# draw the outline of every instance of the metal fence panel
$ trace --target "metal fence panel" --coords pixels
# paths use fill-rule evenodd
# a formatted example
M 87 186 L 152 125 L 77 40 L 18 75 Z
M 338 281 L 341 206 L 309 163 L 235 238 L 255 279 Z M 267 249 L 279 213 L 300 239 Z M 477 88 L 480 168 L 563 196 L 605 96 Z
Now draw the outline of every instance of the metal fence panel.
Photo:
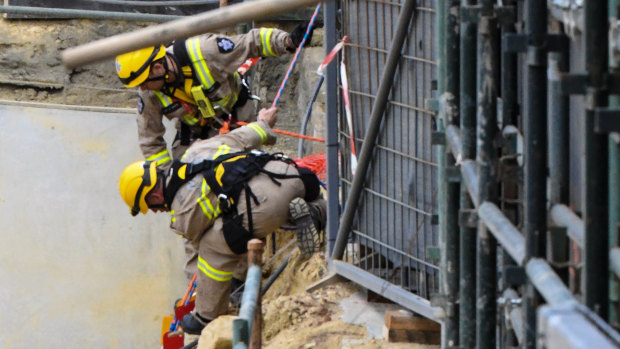
M 431 259 L 426 247 L 438 245 L 438 228 L 432 223 L 437 205 L 437 155 L 431 144 L 431 133 L 434 128 L 433 112 L 425 107 L 425 100 L 432 97 L 432 87 L 437 68 L 435 30 L 436 11 L 434 1 L 424 0 L 418 3 L 393 84 L 370 168 L 366 175 L 363 193 L 359 202 L 350 240 L 358 255 L 354 258 L 345 258 L 361 269 L 427 299 L 438 290 L 438 261 Z M 349 83 L 355 145 L 356 149 L 360 149 L 402 5 L 405 1 L 346 0 L 341 2 L 343 21 L 342 34 L 349 37 L 344 53 Z M 341 110 L 339 139 L 341 147 L 340 172 L 343 198 L 347 197 L 352 184 L 350 133 L 344 111 Z

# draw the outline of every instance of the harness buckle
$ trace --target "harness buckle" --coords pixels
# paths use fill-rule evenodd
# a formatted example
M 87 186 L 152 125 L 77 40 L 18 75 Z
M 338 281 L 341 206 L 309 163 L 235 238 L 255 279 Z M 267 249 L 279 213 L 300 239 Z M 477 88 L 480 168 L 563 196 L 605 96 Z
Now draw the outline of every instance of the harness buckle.
M 226 195 L 222 193 L 218 195 L 218 197 L 220 210 L 224 213 L 230 212 L 232 205 L 227 195 Z

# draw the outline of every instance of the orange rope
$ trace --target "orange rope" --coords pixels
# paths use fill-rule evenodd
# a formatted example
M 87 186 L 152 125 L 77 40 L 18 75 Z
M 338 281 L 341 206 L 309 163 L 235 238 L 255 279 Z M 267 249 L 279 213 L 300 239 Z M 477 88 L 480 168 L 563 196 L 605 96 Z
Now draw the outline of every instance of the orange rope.
M 325 140 L 320 138 L 308 136 L 300 134 L 282 130 L 276 129 L 271 129 L 276 133 L 277 133 L 285 135 L 304 139 L 309 140 L 325 143 Z M 247 124 L 246 122 L 238 121 L 237 120 L 237 124 L 242 126 Z

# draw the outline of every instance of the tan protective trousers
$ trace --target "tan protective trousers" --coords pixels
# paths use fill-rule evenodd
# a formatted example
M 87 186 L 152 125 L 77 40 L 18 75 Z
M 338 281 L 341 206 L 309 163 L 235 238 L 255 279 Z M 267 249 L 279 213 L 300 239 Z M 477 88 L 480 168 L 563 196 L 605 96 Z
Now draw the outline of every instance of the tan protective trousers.
M 236 267 L 241 259 L 247 258 L 246 254 L 240 255 L 233 253 L 229 248 L 224 238 L 221 218 L 219 218 L 200 240 L 199 245 L 196 309 L 202 317 L 213 319 L 228 312 L 230 280 Z M 253 222 L 254 234 L 255 238 L 263 238 L 289 221 L 288 203 L 295 197 L 304 197 L 305 193 L 304 183 L 298 178 L 288 179 L 277 179 L 281 185 L 277 185 L 265 174 L 261 173 L 248 182 L 252 191 L 259 201 L 257 206 L 251 198 L 251 207 Z M 265 166 L 266 170 L 276 173 L 292 175 L 299 175 L 295 167 L 280 161 L 271 161 Z M 245 191 L 242 191 L 237 206 L 239 214 L 243 214 L 244 225 L 248 230 L 248 223 L 246 209 Z M 324 218 L 326 203 L 322 198 L 309 203 L 318 208 Z

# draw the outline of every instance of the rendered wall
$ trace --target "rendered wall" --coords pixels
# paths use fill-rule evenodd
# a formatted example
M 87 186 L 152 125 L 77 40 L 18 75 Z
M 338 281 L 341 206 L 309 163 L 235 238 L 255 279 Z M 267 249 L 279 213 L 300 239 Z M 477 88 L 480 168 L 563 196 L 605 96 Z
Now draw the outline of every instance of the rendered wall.
M 168 230 L 169 215 L 162 213 L 132 217 L 118 194 L 118 177 L 126 165 L 141 158 L 137 143 L 135 116 L 131 113 L 105 113 L 0 105 L 0 219 L 2 223 L 0 247 L 0 348 L 154 348 L 160 346 L 161 317 L 172 310 L 173 301 L 182 295 L 187 285 L 182 270 L 182 240 Z

